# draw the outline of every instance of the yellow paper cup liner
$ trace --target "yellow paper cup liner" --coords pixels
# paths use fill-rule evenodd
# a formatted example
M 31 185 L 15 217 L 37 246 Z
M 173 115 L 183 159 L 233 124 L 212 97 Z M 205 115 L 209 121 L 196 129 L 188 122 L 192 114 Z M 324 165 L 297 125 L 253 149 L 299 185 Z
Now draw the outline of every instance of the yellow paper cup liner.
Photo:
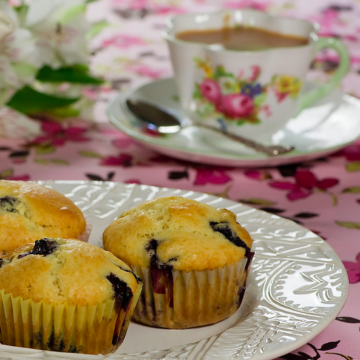
M 187 272 L 162 269 L 155 270 L 141 267 L 134 267 L 133 271 L 143 280 L 143 290 L 133 315 L 133 319 L 138 322 L 147 325 L 175 329 L 196 327 L 215 323 L 227 318 L 237 311 L 243 299 L 249 267 L 253 254 L 251 252 L 249 258 L 245 257 L 237 262 L 219 269 Z
M 122 342 L 125 336 L 137 301 L 141 291 L 140 286 L 125 310 L 113 300 L 108 300 L 103 303 L 92 306 L 71 306 L 67 304 L 58 305 L 35 302 L 30 299 L 24 300 L 20 297 L 14 297 L 10 294 L 5 294 L 4 290 L 0 290 L 0 324 L 2 344 L 45 350 L 90 354 L 107 354 L 116 350 Z

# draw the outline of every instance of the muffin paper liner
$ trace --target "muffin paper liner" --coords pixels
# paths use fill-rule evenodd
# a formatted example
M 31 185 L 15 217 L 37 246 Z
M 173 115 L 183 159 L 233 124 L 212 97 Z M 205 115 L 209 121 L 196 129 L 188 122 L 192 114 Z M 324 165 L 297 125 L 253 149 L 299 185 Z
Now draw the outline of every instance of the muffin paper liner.
M 72 306 L 66 303 L 61 305 L 47 304 L 43 302 L 35 302 L 30 299 L 24 300 L 20 297 L 14 297 L 10 294 L 5 294 L 4 290 L 0 290 L 0 318 L 1 340 L 2 344 L 45 350 L 91 354 L 107 354 L 117 350 L 124 338 L 131 319 L 132 314 L 141 291 L 141 286 L 138 286 L 137 292 L 133 294 L 132 300 L 125 310 L 118 301 L 108 300 L 103 303 L 92 306 Z
M 133 316 L 133 320 L 147 325 L 174 329 L 195 327 L 215 323 L 229 317 L 236 312 L 240 305 L 245 291 L 246 281 L 253 253 L 233 264 L 212 270 L 196 271 L 187 272 L 164 269 L 151 269 L 140 267 L 133 267 L 133 271 L 143 280 L 143 290 Z

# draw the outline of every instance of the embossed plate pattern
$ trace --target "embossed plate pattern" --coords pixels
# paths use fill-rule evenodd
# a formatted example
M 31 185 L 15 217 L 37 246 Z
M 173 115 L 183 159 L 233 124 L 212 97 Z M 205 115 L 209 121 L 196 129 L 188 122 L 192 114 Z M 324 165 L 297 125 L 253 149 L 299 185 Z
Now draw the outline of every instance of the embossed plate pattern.
M 128 354 L 121 353 L 121 347 L 116 353 L 105 356 L 97 355 L 67 354 L 0 345 L 0 360 L 47 359 L 53 360 L 62 359 L 76 360 L 89 359 L 106 359 L 119 360 L 160 359 L 218 360 L 241 359 L 263 360 L 276 358 L 301 346 L 319 333 L 337 316 L 345 302 L 348 289 L 348 279 L 343 265 L 331 247 L 310 231 L 288 220 L 222 198 L 194 192 L 141 185 L 130 185 L 108 182 L 64 181 L 45 181 L 40 183 L 53 188 L 71 198 L 91 220 L 94 225 L 89 242 L 102 247 L 101 235 L 106 226 L 123 211 L 142 202 L 153 198 L 173 195 L 186 197 L 221 208 L 227 208 L 237 214 L 238 220 L 253 236 L 255 254 L 248 283 L 248 288 L 241 308 L 250 308 L 240 320 L 221 333 L 195 342 L 191 342 L 164 350 L 158 349 Z M 124 339 L 137 343 L 141 343 L 142 338 Z M 146 328 L 150 335 L 156 329 Z M 192 331 L 202 332 L 205 328 L 200 328 Z

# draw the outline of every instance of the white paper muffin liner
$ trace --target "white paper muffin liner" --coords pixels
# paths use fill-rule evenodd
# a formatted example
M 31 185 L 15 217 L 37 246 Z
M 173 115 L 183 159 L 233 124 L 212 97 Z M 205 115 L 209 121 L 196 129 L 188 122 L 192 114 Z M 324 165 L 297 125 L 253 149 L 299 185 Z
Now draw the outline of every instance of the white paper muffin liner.
M 121 344 L 125 336 L 137 301 L 140 294 L 141 288 L 139 288 L 126 308 L 121 307 L 121 304 L 117 305 L 115 300 L 108 300 L 97 305 L 89 306 L 73 306 L 66 303 L 60 305 L 48 304 L 42 302 L 35 302 L 31 299 L 23 300 L 20 296 L 14 297 L 10 294 L 5 294 L 4 290 L 0 290 L 0 318 L 1 344 L 45 350 L 91 354 L 107 354 L 116 350 Z
M 175 271 L 164 269 L 156 270 L 140 267 L 133 267 L 133 271 L 143 280 L 143 290 L 132 318 L 140 323 L 152 326 L 177 329 L 195 327 L 215 323 L 229 317 L 236 312 L 240 305 L 244 294 L 249 267 L 252 257 L 252 252 L 249 258 L 245 257 L 236 263 L 212 270 L 196 271 Z

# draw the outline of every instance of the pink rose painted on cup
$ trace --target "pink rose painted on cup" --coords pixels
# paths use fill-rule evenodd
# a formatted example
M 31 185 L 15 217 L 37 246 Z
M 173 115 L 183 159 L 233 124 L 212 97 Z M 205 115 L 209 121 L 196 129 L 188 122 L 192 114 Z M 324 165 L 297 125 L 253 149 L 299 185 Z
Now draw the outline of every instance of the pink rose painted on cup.
M 204 78 L 198 83 L 196 83 L 192 97 L 195 103 L 197 116 L 203 119 L 214 118 L 225 126 L 227 120 L 234 122 L 238 126 L 248 123 L 256 124 L 260 122 L 258 115 L 259 111 L 263 109 L 267 93 L 267 86 L 258 82 L 257 79 L 261 72 L 260 66 L 251 66 L 251 77 L 244 79 L 244 70 L 241 70 L 238 77 L 228 71 L 221 64 L 213 68 L 206 59 L 196 58 L 194 60 L 198 68 L 204 72 Z
M 211 79 L 206 78 L 200 85 L 200 90 L 202 94 L 206 99 L 212 103 L 216 104 L 220 99 L 221 95 L 221 91 L 220 86 L 217 82 Z
M 215 104 L 215 107 L 218 112 L 222 114 L 225 114 L 225 110 L 226 111 L 223 99 L 224 96 L 222 95 L 221 94 L 218 100 Z
M 244 117 L 251 116 L 255 110 L 253 100 L 248 96 L 241 94 L 229 94 L 231 95 L 226 95 L 222 97 L 222 99 L 226 115 L 231 118 L 239 118 Z

